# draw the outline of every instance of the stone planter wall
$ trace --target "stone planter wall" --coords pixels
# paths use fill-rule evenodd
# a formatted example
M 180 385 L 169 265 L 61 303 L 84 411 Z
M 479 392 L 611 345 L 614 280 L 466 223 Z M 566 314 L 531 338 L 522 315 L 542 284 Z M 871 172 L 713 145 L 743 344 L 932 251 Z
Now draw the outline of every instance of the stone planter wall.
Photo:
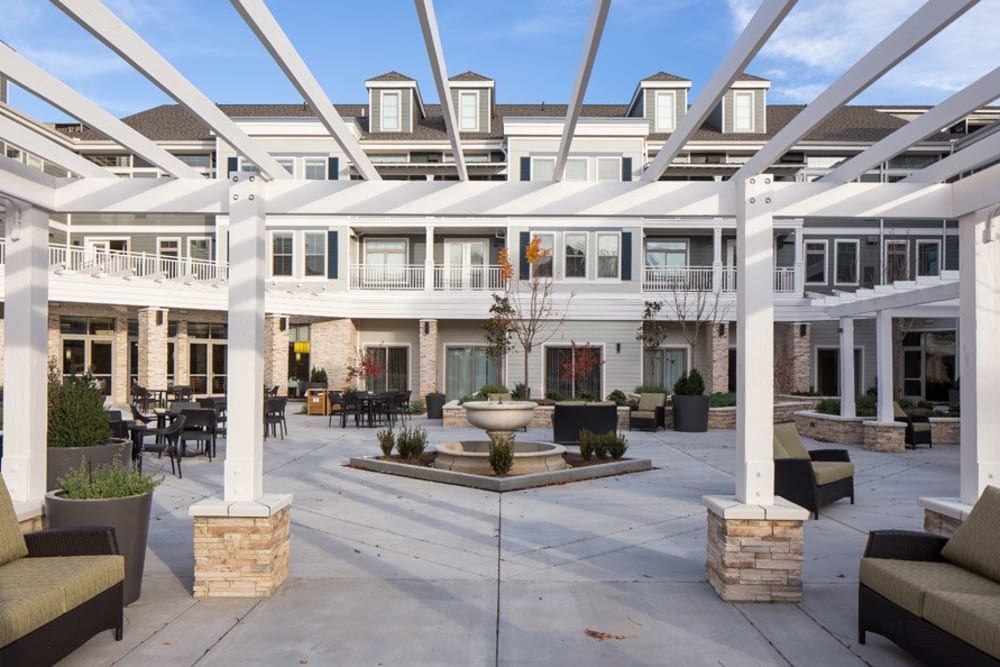
M 709 415 L 709 429 L 736 429 L 736 406 L 733 407 L 720 407 L 710 408 Z M 793 421 L 795 413 L 804 409 L 808 406 L 809 402 L 775 402 L 773 410 L 774 423 Z
M 862 444 L 864 440 L 864 430 L 863 423 L 866 418 L 862 417 L 847 418 L 809 411 L 795 412 L 794 419 L 798 431 L 801 435 L 818 441 L 842 444 Z
M 791 402 L 807 404 L 807 406 L 801 409 L 811 411 L 815 409 L 819 402 L 828 399 L 839 400 L 840 396 L 804 396 L 792 394 L 775 394 L 775 402 Z
M 930 417 L 932 437 L 932 443 L 935 445 L 956 445 L 960 443 L 960 418 L 954 417 Z
M 467 428 L 471 427 L 466 416 L 466 409 L 456 401 L 450 401 L 444 406 L 442 424 L 446 428 Z M 551 429 L 554 406 L 548 405 L 536 406 L 531 422 L 527 425 L 531 428 Z M 630 409 L 626 406 L 618 406 L 617 411 L 617 424 L 619 429 L 628 430 Z
M 866 450 L 893 453 L 900 453 L 905 451 L 905 437 L 906 425 L 899 422 L 882 423 L 875 421 L 864 421 L 864 446 Z

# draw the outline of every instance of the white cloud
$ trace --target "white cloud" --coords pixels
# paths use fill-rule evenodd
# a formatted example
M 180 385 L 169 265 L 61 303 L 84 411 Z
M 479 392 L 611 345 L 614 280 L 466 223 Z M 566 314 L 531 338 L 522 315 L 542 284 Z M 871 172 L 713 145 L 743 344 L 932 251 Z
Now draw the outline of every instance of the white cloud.
M 35 49 L 28 47 L 20 50 L 21 54 L 28 60 L 39 66 L 55 76 L 65 81 L 76 81 L 101 77 L 120 72 L 128 69 L 128 65 L 113 53 L 102 54 L 82 49 Z

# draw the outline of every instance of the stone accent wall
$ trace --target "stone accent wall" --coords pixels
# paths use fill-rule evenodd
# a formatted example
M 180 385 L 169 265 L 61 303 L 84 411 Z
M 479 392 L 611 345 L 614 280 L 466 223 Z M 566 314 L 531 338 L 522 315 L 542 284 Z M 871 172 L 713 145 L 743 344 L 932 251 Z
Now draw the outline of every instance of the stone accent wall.
M 288 321 L 286 316 L 274 314 L 266 314 L 264 325 L 264 359 L 263 384 L 268 388 L 277 385 L 279 389 L 277 395 L 286 396 L 288 388 L 289 338 Z M 282 330 L 283 321 L 285 325 Z
M 157 389 L 166 389 L 168 384 L 167 379 L 167 348 L 168 314 L 166 309 L 151 308 L 140 308 L 138 312 L 139 336 L 139 353 L 138 384 L 143 387 Z M 160 325 L 156 323 L 157 313 L 162 313 Z
M 419 320 L 419 396 L 424 396 L 438 390 L 438 320 Z
M 5 365 L 5 320 L 0 318 L 0 374 L 4 373 Z
M 357 328 L 355 320 L 344 318 L 311 323 L 310 328 L 310 363 L 313 368 L 324 368 L 327 372 L 329 388 L 339 389 L 346 385 L 347 367 L 356 363 L 358 352 Z
M 864 434 L 863 417 L 845 419 L 809 411 L 795 413 L 794 420 L 798 431 L 801 435 L 818 441 L 842 444 L 862 444 L 864 440 Z
M 758 520 L 726 519 L 710 509 L 708 513 L 707 578 L 709 582 L 723 600 L 729 602 L 800 602 L 802 597 L 803 522 L 799 520 Z
M 864 421 L 864 446 L 866 450 L 893 453 L 900 453 L 905 451 L 905 423 L 881 423 L 873 421 Z
M 963 522 L 959 519 L 925 508 L 923 528 L 926 532 L 950 538 Z
M 811 327 L 808 323 L 800 322 L 782 323 L 775 323 L 774 350 L 775 378 L 776 390 L 787 392 L 803 392 L 810 390 L 811 368 Z
M 931 425 L 932 443 L 935 445 L 956 445 L 960 443 L 960 418 L 930 418 Z
M 190 385 L 190 348 L 188 332 L 187 320 L 177 322 L 174 352 L 174 384 L 183 386 Z
M 802 395 L 777 393 L 775 396 L 775 402 L 796 402 L 808 404 L 807 410 L 814 410 L 821 400 L 832 399 L 839 400 L 840 396 L 808 396 Z
M 194 548 L 195 562 L 193 594 L 197 598 L 226 597 L 267 597 L 273 594 L 288 575 L 289 555 L 289 507 L 285 506 L 269 517 L 194 516 Z
M 729 379 L 729 363 L 730 323 L 720 323 L 707 327 L 707 354 L 710 366 L 705 378 L 708 385 L 707 389 L 708 393 L 727 392 Z M 724 335 L 719 335 L 720 327 Z
M 48 316 L 47 333 L 48 363 L 55 362 L 60 373 L 62 373 L 63 368 L 62 363 L 63 359 L 61 345 L 60 320 L 60 316 L 58 312 L 53 313 L 51 310 Z
M 708 428 L 713 429 L 736 429 L 736 407 L 709 408 Z M 776 403 L 773 408 L 773 419 L 776 424 L 794 420 L 794 413 L 801 410 L 808 404 L 799 402 Z M 667 410 L 671 415 L 668 420 L 672 427 L 672 408 L 668 405 Z
M 112 382 L 110 397 L 115 404 L 127 404 L 129 400 L 130 381 L 129 372 L 129 356 L 128 323 L 127 309 L 123 307 L 114 307 L 113 357 Z

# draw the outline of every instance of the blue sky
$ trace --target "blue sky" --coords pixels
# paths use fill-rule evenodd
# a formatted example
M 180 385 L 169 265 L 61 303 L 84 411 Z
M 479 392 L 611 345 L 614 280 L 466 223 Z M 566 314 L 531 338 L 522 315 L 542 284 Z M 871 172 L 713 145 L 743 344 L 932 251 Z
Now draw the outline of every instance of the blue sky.
M 498 103 L 565 103 L 572 89 L 592 0 L 436 0 L 435 5 L 449 75 L 470 69 L 495 79 Z M 614 0 L 586 98 L 588 103 L 627 103 L 640 79 L 661 69 L 693 80 L 696 95 L 761 0 Z M 408 0 L 267 0 L 268 5 L 335 103 L 365 103 L 364 79 L 394 69 L 417 79 L 426 102 L 436 102 L 435 89 L 413 4 Z M 217 103 L 302 101 L 229 3 L 222 0 L 104 0 L 108 5 Z M 806 103 L 923 3 L 919 0 L 801 0 L 747 71 L 772 80 L 770 103 Z M 0 26 L 0 39 L 115 114 L 124 116 L 171 100 L 50 4 L 41 0 L 3 0 L 5 17 Z M 1000 0 L 984 0 L 854 101 L 869 104 L 935 104 L 1000 64 Z M 17 108 L 43 121 L 64 120 L 67 116 L 15 88 L 10 101 Z

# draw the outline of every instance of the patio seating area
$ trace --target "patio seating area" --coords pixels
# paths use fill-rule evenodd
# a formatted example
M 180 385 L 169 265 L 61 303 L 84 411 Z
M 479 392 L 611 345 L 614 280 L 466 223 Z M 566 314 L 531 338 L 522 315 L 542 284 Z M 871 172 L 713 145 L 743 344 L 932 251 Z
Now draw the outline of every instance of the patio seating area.
M 654 471 L 540 489 L 499 494 L 372 473 L 345 467 L 348 457 L 379 454 L 372 430 L 330 428 L 325 418 L 288 410 L 289 436 L 265 444 L 266 493 L 293 493 L 290 579 L 270 599 L 192 599 L 193 559 L 189 505 L 221 493 L 226 441 L 220 438 L 216 463 L 199 456 L 185 461 L 184 479 L 169 474 L 169 460 L 146 454 L 146 470 L 164 470 L 164 482 L 155 493 L 142 598 L 127 608 L 124 642 L 114 642 L 110 632 L 98 635 L 66 660 L 64 665 L 244 664 L 490 665 L 494 664 L 657 665 L 915 665 L 912 657 L 883 637 L 869 633 L 866 645 L 857 642 L 858 570 L 869 529 L 920 529 L 923 515 L 917 496 L 954 494 L 959 480 L 959 448 L 945 446 L 890 455 L 847 446 L 855 467 L 856 505 L 842 500 L 821 507 L 819 520 L 805 522 L 804 600 L 798 604 L 728 604 L 719 599 L 705 578 L 706 516 L 702 495 L 731 493 L 734 484 L 736 435 L 733 430 L 688 434 L 669 431 L 628 433 L 629 455 L 652 458 Z M 476 434 L 476 429 L 442 429 L 439 422 L 414 416 L 413 423 L 427 428 L 430 445 Z M 547 440 L 552 431 L 530 427 L 525 439 Z M 810 450 L 823 445 L 804 438 Z

